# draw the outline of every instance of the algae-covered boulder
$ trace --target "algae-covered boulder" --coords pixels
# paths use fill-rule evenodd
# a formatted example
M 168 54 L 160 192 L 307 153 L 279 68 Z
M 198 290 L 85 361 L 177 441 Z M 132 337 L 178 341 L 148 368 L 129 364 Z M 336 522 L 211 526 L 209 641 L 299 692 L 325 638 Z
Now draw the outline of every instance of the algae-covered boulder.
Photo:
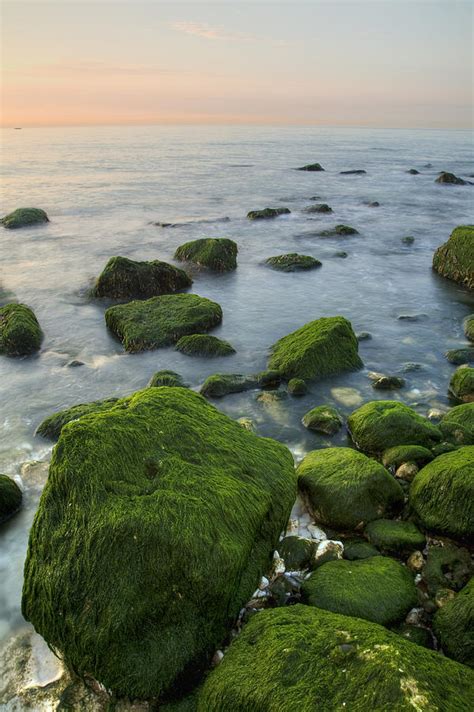
M 291 571 L 302 570 L 309 568 L 314 554 L 315 547 L 313 541 L 297 536 L 287 536 L 278 543 L 278 553 L 285 563 L 286 569 Z
M 341 316 L 335 316 L 318 319 L 308 323 L 299 329 L 282 338 L 272 346 L 269 368 L 279 370 L 286 379 L 296 378 L 309 379 L 317 379 L 347 371 L 357 370 L 363 366 L 362 362 L 358 354 L 358 342 L 349 321 Z
M 439 424 L 439 427 L 445 439 L 454 443 L 461 445 L 474 445 L 474 402 L 454 406 L 442 418 Z
M 186 243 L 177 248 L 174 258 L 180 261 L 187 261 L 212 270 L 218 272 L 225 272 L 235 270 L 237 266 L 236 258 L 238 251 L 237 244 L 232 240 L 225 238 L 203 238 Z
M 335 528 L 351 530 L 363 526 L 372 520 L 386 516 L 400 509 L 403 503 L 403 492 L 399 484 L 381 464 L 350 448 L 327 448 L 310 452 L 297 467 L 298 486 L 308 504 L 310 511 L 317 522 Z
M 195 333 L 207 331 L 216 326 L 222 321 L 222 310 L 218 304 L 207 299 L 194 294 L 161 295 L 145 301 L 133 301 L 127 304 L 110 307 L 105 313 L 105 320 L 108 328 L 121 340 L 126 351 L 131 353 L 158 348 L 176 343 L 182 336 Z
M 403 556 L 407 555 L 416 550 L 423 549 L 426 542 L 426 537 L 420 531 L 413 522 L 397 520 L 379 519 L 371 522 L 367 525 L 364 532 L 370 543 L 377 547 L 380 551 Z
M 172 265 L 156 260 L 145 262 L 135 261 L 121 256 L 111 257 L 98 278 L 92 291 L 92 295 L 96 297 L 107 297 L 113 299 L 144 299 L 176 292 L 191 286 L 192 280 L 184 271 Z
M 251 220 L 264 219 L 274 218 L 285 214 L 289 214 L 292 212 L 287 208 L 272 208 L 268 207 L 263 209 L 251 211 L 247 214 L 247 218 Z
M 474 367 L 470 367 L 465 365 L 459 367 L 452 376 L 449 385 L 449 392 L 457 400 L 467 403 L 474 401 Z
M 459 365 L 466 364 L 474 362 L 474 347 L 463 347 L 465 348 L 453 349 L 449 350 L 444 354 L 449 362 L 455 365 Z
M 22 493 L 15 481 L 6 475 L 0 473 L 0 524 L 11 516 L 20 508 L 22 500 Z
M 463 547 L 456 546 L 451 542 L 443 542 L 442 546 L 429 545 L 426 561 L 423 567 L 422 576 L 430 596 L 435 597 L 437 592 L 441 589 L 449 589 L 458 591 L 464 587 L 472 576 L 473 570 L 473 565 L 469 550 Z
M 356 561 L 339 560 L 326 563 L 315 571 L 302 585 L 302 600 L 310 605 L 346 615 L 365 619 L 383 625 L 387 625 L 400 621 L 417 602 L 417 595 L 413 576 L 410 570 L 393 559 L 383 556 L 375 556 Z
M 273 269 L 284 272 L 306 271 L 322 266 L 321 262 L 311 256 L 296 254 L 298 253 L 289 253 L 268 258 L 265 263 Z
M 467 339 L 473 342 L 474 342 L 474 314 L 467 317 L 466 317 L 463 323 L 464 331 L 465 334 Z
M 344 547 L 343 558 L 351 561 L 355 560 L 359 560 L 381 555 L 377 548 L 365 540 L 361 539 L 350 539 L 344 541 Z
M 29 355 L 39 350 L 43 339 L 43 333 L 32 309 L 24 304 L 10 303 L 0 308 L 0 354 L 4 354 L 10 356 L 18 356 Z
M 417 414 L 412 408 L 398 401 L 371 401 L 357 409 L 348 417 L 348 427 L 352 438 L 357 447 L 364 452 L 376 454 L 399 445 L 420 445 L 428 449 L 441 440 L 440 430 L 427 419 Z
M 329 435 L 333 435 L 341 428 L 343 421 L 340 415 L 336 409 L 330 406 L 318 406 L 312 409 L 305 414 L 302 419 L 302 424 L 307 428 L 316 432 Z
M 442 184 L 463 185 L 467 182 L 452 173 L 443 171 L 439 175 L 434 182 Z
M 396 469 L 401 465 L 407 463 L 425 464 L 429 462 L 433 459 L 433 454 L 427 448 L 417 445 L 399 445 L 388 449 L 383 452 L 382 459 L 384 466 Z
M 198 712 L 280 712 L 284 710 L 303 710 L 307 712 L 338 712 L 345 709 L 351 712 L 384 711 L 411 712 L 423 710 L 437 712 L 467 712 L 474 707 L 474 673 L 469 669 L 430 650 L 420 647 L 374 623 L 303 605 L 297 605 L 260 612 L 253 617 L 230 647 L 221 663 L 208 677 L 199 696 Z
M 0 223 L 6 228 L 10 229 L 14 229 L 42 223 L 49 222 L 49 218 L 44 210 L 37 208 L 19 208 L 0 219 Z
M 469 225 L 467 226 L 459 226 L 453 230 L 448 241 L 439 247 L 434 254 L 433 259 L 433 269 L 443 276 L 465 286 L 470 289 L 474 289 L 474 226 Z
M 242 392 L 259 387 L 257 376 L 236 374 L 213 374 L 207 378 L 201 387 L 200 392 L 205 397 L 219 398 L 229 394 Z
M 119 696 L 143 699 L 157 697 L 166 692 L 182 695 L 185 688 L 196 682 L 270 563 L 280 532 L 285 525 L 296 494 L 293 458 L 285 446 L 250 433 L 188 389 L 148 388 L 120 401 L 108 412 L 86 416 L 64 427 L 51 461 L 50 472 L 31 531 L 25 570 L 22 609 L 24 615 L 54 650 L 60 651 L 67 665 L 80 675 L 91 676 Z
M 170 387 L 187 387 L 181 375 L 174 371 L 170 370 L 162 370 L 155 373 L 151 378 L 148 384 L 148 387 L 159 387 L 163 386 Z
M 332 213 L 333 211 L 331 207 L 327 204 L 321 203 L 317 204 L 311 205 L 304 209 L 304 212 L 311 214 L 312 213 Z
M 447 602 L 442 608 L 438 610 L 434 617 L 433 626 L 444 653 L 460 663 L 474 667 L 474 577 L 452 600 Z
M 76 405 L 53 414 L 44 419 L 37 428 L 35 434 L 55 441 L 59 438 L 62 428 L 68 423 L 89 414 L 106 412 L 116 405 L 118 398 L 110 398 Z
M 363 169 L 355 169 L 351 170 L 346 170 L 338 172 L 342 175 L 363 175 L 367 173 L 367 171 Z
M 313 164 L 308 164 L 298 168 L 296 170 L 311 172 L 318 172 L 326 170 L 320 165 L 322 164 L 319 163 L 311 163 Z
M 360 234 L 355 228 L 345 225 L 341 224 L 334 226 L 336 227 L 326 230 L 322 231 L 318 234 L 322 237 L 349 236 L 352 235 Z
M 192 356 L 219 357 L 231 355 L 237 353 L 230 343 L 211 335 L 203 334 L 193 334 L 188 336 L 184 336 L 180 338 L 176 345 L 177 350 L 184 354 Z
M 423 526 L 429 531 L 437 532 L 455 538 L 472 537 L 474 530 L 474 446 L 465 446 L 454 451 L 441 455 L 420 470 L 413 480 L 410 489 L 410 504 Z
M 297 378 L 292 378 L 288 383 L 288 394 L 295 396 L 301 396 L 305 395 L 308 391 L 308 387 L 306 383 L 303 379 Z

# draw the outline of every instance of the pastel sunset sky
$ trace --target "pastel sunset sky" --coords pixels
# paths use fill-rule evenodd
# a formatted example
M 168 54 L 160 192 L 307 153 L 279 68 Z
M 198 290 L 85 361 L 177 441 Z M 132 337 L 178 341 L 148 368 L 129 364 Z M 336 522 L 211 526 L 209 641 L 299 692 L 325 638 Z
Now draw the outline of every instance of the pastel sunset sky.
M 469 0 L 352 0 L 270 1 L 162 2 L 158 0 L 68 0 L 42 1 L 4 0 L 2 4 L 2 126 L 30 126 L 159 123 L 244 123 L 301 125 L 466 128 L 471 122 L 473 60 L 473 3 Z

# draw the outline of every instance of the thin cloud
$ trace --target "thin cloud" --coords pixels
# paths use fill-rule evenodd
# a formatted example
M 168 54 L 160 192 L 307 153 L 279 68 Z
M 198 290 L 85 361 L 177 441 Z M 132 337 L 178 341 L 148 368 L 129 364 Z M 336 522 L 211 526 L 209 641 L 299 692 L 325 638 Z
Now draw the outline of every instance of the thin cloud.
M 275 40 L 265 37 L 249 34 L 237 32 L 230 32 L 221 27 L 212 26 L 206 23 L 179 21 L 172 24 L 172 28 L 179 32 L 189 35 L 211 40 L 242 42 L 270 42 L 278 46 L 287 46 L 288 43 L 284 40 Z

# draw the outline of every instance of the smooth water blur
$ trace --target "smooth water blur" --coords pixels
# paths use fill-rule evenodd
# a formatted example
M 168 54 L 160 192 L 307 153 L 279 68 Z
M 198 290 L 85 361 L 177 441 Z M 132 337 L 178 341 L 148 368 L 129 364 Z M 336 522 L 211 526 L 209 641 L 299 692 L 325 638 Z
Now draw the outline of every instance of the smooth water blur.
M 399 397 L 425 413 L 433 405 L 447 405 L 447 384 L 454 369 L 443 356 L 446 349 L 463 344 L 462 319 L 474 310 L 472 294 L 431 272 L 432 253 L 457 225 L 472 222 L 474 187 L 435 184 L 436 173 L 445 169 L 465 178 L 474 172 L 471 138 L 467 131 L 434 131 L 152 126 L 154 127 L 3 130 L 4 187 L 0 207 L 2 215 L 20 206 L 42 207 L 50 215 L 50 224 L 14 231 L 0 229 L 0 297 L 3 302 L 18 300 L 33 307 L 46 336 L 39 356 L 24 359 L 0 358 L 2 393 L 0 401 L 0 472 L 17 475 L 22 461 L 49 458 L 50 444 L 34 436 L 35 428 L 47 414 L 80 402 L 125 394 L 145 386 L 155 370 L 176 369 L 196 389 L 211 372 L 251 373 L 265 368 L 269 346 L 279 337 L 320 316 L 344 314 L 358 331 L 370 331 L 373 340 L 361 342 L 360 352 L 367 369 L 312 385 L 309 395 L 264 405 L 256 401 L 256 392 L 228 396 L 215 404 L 233 417 L 251 416 L 259 433 L 283 440 L 299 458 L 310 449 L 327 445 L 329 441 L 305 430 L 299 420 L 311 406 L 332 402 L 346 414 L 366 399 Z M 209 360 L 181 355 L 170 348 L 128 356 L 104 327 L 105 303 L 88 301 L 87 289 L 112 255 L 170 261 L 178 244 L 204 236 L 229 237 L 239 244 L 238 270 L 230 275 L 195 273 L 193 291 L 221 303 L 224 314 L 223 325 L 212 333 L 229 340 L 238 351 L 231 357 Z M 21 574 L 28 532 L 41 488 L 24 480 L 26 509 L 0 531 L 0 640 L 20 624 Z M 299 252 L 320 258 L 324 267 L 309 273 L 283 274 L 264 267 L 264 258 L 286 252 Z M 404 374 L 408 384 L 402 391 L 373 391 L 367 370 L 398 373 L 406 361 L 421 364 L 421 369 Z M 268 206 L 289 206 L 292 215 L 251 223 L 246 212 Z M 322 239 L 311 234 L 341 222 L 358 228 L 360 236 Z M 333 207 L 333 215 L 310 215 L 302 212 L 314 196 Z M 299 172 L 291 169 L 318 160 L 326 172 Z M 367 175 L 339 176 L 340 170 L 365 168 Z M 418 322 L 396 320 L 399 314 L 424 314 Z M 86 363 L 77 369 L 65 366 L 72 358 Z M 402 236 L 415 236 L 412 247 L 401 243 Z M 346 445 L 344 432 L 331 442 Z M 172 222 L 174 227 L 160 228 L 153 222 Z M 409 176 L 407 169 L 416 167 L 422 174 Z M 334 256 L 340 249 L 348 252 L 347 259 Z M 380 207 L 368 207 L 370 201 L 379 201 Z

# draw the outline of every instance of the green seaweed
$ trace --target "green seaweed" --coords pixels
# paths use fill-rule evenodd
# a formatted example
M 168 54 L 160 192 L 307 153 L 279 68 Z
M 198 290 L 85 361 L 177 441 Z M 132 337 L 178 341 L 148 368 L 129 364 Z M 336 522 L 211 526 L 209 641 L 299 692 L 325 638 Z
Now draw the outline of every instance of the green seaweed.
M 147 387 L 160 387 L 164 386 L 171 387 L 188 387 L 184 382 L 184 380 L 181 375 L 174 371 L 170 370 L 162 370 L 155 373 L 150 380 Z
M 176 345 L 177 350 L 184 354 L 192 356 L 219 357 L 231 355 L 237 353 L 230 343 L 211 335 L 197 334 L 185 336 L 180 338 Z
M 291 378 L 288 383 L 288 393 L 294 396 L 303 396 L 308 392 L 308 388 L 306 383 L 303 379 L 297 378 Z
M 14 514 L 20 508 L 22 500 L 22 492 L 14 480 L 4 474 L 0 474 L 0 524 Z
M 106 297 L 114 299 L 144 299 L 176 292 L 191 286 L 193 281 L 184 271 L 170 264 L 156 260 L 139 262 L 121 256 L 117 256 L 109 259 L 104 269 L 98 278 L 92 291 L 92 297 Z
M 10 356 L 18 356 L 29 355 L 39 350 L 43 339 L 43 333 L 32 309 L 24 304 L 10 303 L 0 308 L 0 354 L 4 354 Z
M 474 342 L 474 314 L 467 316 L 464 320 L 463 324 L 464 332 L 466 337 L 469 341 Z
M 322 266 L 321 262 L 311 256 L 296 254 L 298 253 L 289 253 L 268 258 L 265 263 L 273 269 L 284 272 L 306 271 Z
M 106 412 L 116 405 L 118 398 L 110 398 L 76 405 L 53 414 L 44 419 L 37 428 L 35 434 L 55 441 L 59 438 L 62 428 L 68 423 L 91 413 L 97 413 Z
M 247 214 L 247 218 L 251 220 L 264 219 L 269 219 L 277 217 L 281 215 L 289 214 L 292 212 L 287 208 L 272 208 L 268 207 L 263 209 L 251 211 Z
M 36 224 L 49 222 L 49 218 L 44 210 L 36 208 L 19 208 L 0 219 L 0 223 L 7 229 L 16 229 Z
M 474 577 L 452 600 L 447 602 L 434 616 L 433 624 L 434 630 L 441 644 L 444 653 L 460 663 L 474 668 Z
M 470 289 L 474 289 L 474 226 L 469 225 L 456 227 L 453 231 L 448 241 L 439 247 L 434 254 L 433 259 L 433 269 L 443 276 L 465 286 Z
M 203 238 L 197 240 L 191 241 L 180 246 L 175 252 L 174 259 L 181 261 L 187 261 L 217 272 L 225 272 L 235 270 L 237 266 L 237 259 L 238 248 L 235 242 L 226 238 Z
M 332 435 L 339 431 L 342 426 L 343 422 L 342 418 L 335 408 L 323 405 L 324 406 L 318 406 L 312 409 L 305 414 L 302 419 L 302 424 L 307 428 L 316 432 L 324 434 Z
M 258 387 L 258 380 L 256 376 L 249 376 L 238 374 L 213 374 L 206 379 L 200 390 L 201 394 L 206 397 L 218 398 L 229 394 L 242 392 L 253 389 Z
M 451 441 L 457 445 L 474 445 L 474 403 L 467 403 L 456 406 L 451 409 L 445 414 L 438 425 L 445 439 Z
M 370 543 L 378 548 L 381 552 L 403 556 L 407 555 L 416 550 L 421 550 L 425 547 L 426 539 L 413 522 L 397 520 L 379 519 L 369 523 L 365 528 L 364 532 Z
M 449 391 L 455 399 L 468 403 L 474 401 L 474 367 L 464 366 L 459 367 L 452 376 L 449 385 Z
M 408 462 L 413 462 L 419 464 L 425 464 L 429 462 L 433 459 L 433 455 L 429 449 L 419 445 L 399 445 L 390 448 L 384 451 L 382 457 L 382 462 L 385 467 L 392 467 L 396 469 L 401 465 Z

